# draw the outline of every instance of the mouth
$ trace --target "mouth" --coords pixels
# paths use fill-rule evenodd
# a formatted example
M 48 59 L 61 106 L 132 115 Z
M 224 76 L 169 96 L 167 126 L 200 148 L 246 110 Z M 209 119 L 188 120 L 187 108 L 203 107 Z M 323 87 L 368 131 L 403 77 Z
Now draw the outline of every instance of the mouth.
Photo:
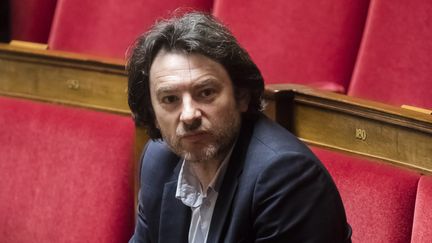
M 201 141 L 206 138 L 209 134 L 207 132 L 203 132 L 204 131 L 200 132 L 196 132 L 190 133 L 185 134 L 180 137 L 181 140 L 185 140 L 191 142 L 197 142 Z

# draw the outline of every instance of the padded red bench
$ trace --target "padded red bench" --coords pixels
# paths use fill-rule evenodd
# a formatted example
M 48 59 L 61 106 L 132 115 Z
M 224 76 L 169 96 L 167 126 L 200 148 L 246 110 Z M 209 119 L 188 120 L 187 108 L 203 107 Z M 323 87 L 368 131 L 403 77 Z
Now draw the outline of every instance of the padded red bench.
M 155 20 L 166 16 L 171 12 L 179 8 L 192 9 L 209 12 L 213 4 L 213 0 L 167 0 L 163 1 L 155 0 L 140 0 L 124 1 L 120 0 L 102 1 L 74 0 L 63 0 L 58 2 L 48 42 L 50 49 L 89 54 L 101 56 L 119 58 L 124 59 L 127 48 L 133 43 L 137 36 L 154 24 Z
M 314 152 L 326 166 L 335 181 L 344 203 L 348 220 L 353 230 L 352 241 L 360 243 L 399 243 L 411 242 L 415 243 L 432 242 L 432 178 L 423 176 L 419 173 L 390 165 L 319 148 L 313 147 Z
M 432 242 L 432 176 L 421 176 L 419 183 L 417 193 L 416 203 L 414 215 L 414 221 L 411 242 L 416 243 L 427 243 Z
M 268 3 L 260 0 L 215 0 L 213 14 L 226 23 L 239 41 L 249 53 L 254 61 L 260 68 L 265 80 L 266 84 L 285 83 L 287 82 L 305 84 L 332 91 L 346 92 L 348 87 L 356 59 L 358 50 L 361 40 L 368 9 L 369 1 L 356 0 L 352 1 L 338 0 L 331 1 L 321 0 L 304 1 L 288 0 L 274 0 Z
M 133 166 L 134 124 L 129 117 L 82 109 L 5 97 L 0 97 L 0 238 L 0 242 L 28 243 L 26 242 L 127 242 L 133 231 L 134 223 Z
M 18 40 L 41 43 L 47 43 L 53 18 L 57 2 L 57 0 L 10 0 L 9 3 L 11 31 L 11 39 Z

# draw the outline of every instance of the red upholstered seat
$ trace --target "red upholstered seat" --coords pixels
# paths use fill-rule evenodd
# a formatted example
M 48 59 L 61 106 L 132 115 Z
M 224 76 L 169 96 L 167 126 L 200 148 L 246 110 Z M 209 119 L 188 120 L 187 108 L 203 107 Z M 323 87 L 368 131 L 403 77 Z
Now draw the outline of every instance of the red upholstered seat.
M 414 218 L 413 230 L 411 242 L 416 243 L 428 243 L 432 242 L 432 176 L 421 176 L 418 187 Z
M 132 176 L 134 125 L 130 118 L 87 110 L 0 97 L 0 242 L 24 243 L 35 242 L 127 242 L 133 231 L 134 217 L 134 202 Z
M 57 0 L 10 0 L 11 32 L 11 38 L 15 40 L 29 41 L 30 42 L 47 43 L 52 21 L 53 18 Z
M 335 152 L 317 148 L 313 148 L 314 152 L 326 166 L 335 181 L 343 200 L 349 222 L 353 230 L 352 243 L 405 243 L 410 241 L 412 227 L 417 185 L 420 175 L 416 173 L 388 165 L 377 163 Z
M 398 106 L 403 104 L 432 109 L 432 40 L 432 31 L 431 27 L 432 15 L 432 0 L 414 0 L 410 1 L 400 0 L 391 1 L 381 0 L 373 0 L 371 5 L 359 56 L 348 93 L 350 95 L 382 102 Z
M 185 8 L 209 11 L 212 6 L 212 0 L 167 0 L 163 1 L 155 0 L 133 0 L 129 1 L 115 0 L 108 1 L 100 0 L 59 0 L 51 33 L 49 40 L 49 45 L 51 49 L 60 50 L 104 56 L 120 58 L 124 58 L 126 50 L 133 42 L 137 36 L 145 31 L 153 24 L 156 19 L 166 16 L 172 11 L 180 7 Z
M 352 1 L 339 0 L 335 1 L 319 0 L 307 1 L 285 0 L 276 0 L 268 2 L 257 0 L 250 0 L 246 2 L 242 0 L 215 0 L 214 14 L 227 24 L 238 39 L 249 52 L 252 58 L 260 68 L 267 84 L 274 83 L 294 83 L 309 84 L 329 90 L 345 92 L 352 73 L 361 39 L 369 1 L 356 0 Z

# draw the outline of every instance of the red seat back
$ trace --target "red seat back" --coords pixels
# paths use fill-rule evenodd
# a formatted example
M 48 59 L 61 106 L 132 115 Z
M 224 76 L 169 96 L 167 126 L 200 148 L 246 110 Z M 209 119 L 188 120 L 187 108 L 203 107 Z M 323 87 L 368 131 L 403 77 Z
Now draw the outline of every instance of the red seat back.
M 134 219 L 133 174 L 132 169 L 133 155 L 134 125 L 130 118 L 121 116 L 80 109 L 0 97 L 0 242 L 12 242 L 16 243 L 41 242 L 127 242 L 133 231 Z
M 11 38 L 14 40 L 18 40 L 41 43 L 47 43 L 57 0 L 10 0 L 11 32 Z
M 215 0 L 214 14 L 227 24 L 238 39 L 249 52 L 252 58 L 260 68 L 267 83 L 285 83 L 289 82 L 305 84 L 311 84 L 320 88 L 342 92 L 346 91 L 351 76 L 362 34 L 368 6 L 368 1 L 357 0 L 353 1 L 339 0 L 335 1 L 317 0 L 310 1 L 280 0 L 265 2 L 258 0 L 250 0 L 246 3 L 242 0 Z
M 153 0 L 133 0 L 129 1 L 115 0 L 108 1 L 100 0 L 89 1 L 87 0 L 59 0 L 51 33 L 49 40 L 49 45 L 51 49 L 60 50 L 104 56 L 120 58 L 124 58 L 126 50 L 140 34 L 147 30 L 152 25 L 156 19 L 169 15 L 171 11 L 181 7 L 209 11 L 212 6 L 212 0 L 169 0 L 165 1 Z
M 410 241 L 412 226 L 417 185 L 420 175 L 416 173 L 391 166 L 387 164 L 381 164 L 350 156 L 322 149 L 313 148 L 314 153 L 317 155 L 327 168 L 332 176 L 340 192 L 346 210 L 348 222 L 350 223 L 353 231 L 352 239 L 353 243 L 405 243 Z
M 364 36 L 355 70 L 348 94 L 354 96 L 365 98 L 398 106 L 405 104 L 425 108 L 432 109 L 432 57 L 432 31 L 431 27 L 432 15 L 432 0 L 415 0 L 411 1 L 399 0 L 394 1 L 378 0 L 372 0 Z
M 414 220 L 412 237 L 411 242 L 416 243 L 428 243 L 432 242 L 432 176 L 422 176 L 419 182 L 416 203 L 414 216 Z

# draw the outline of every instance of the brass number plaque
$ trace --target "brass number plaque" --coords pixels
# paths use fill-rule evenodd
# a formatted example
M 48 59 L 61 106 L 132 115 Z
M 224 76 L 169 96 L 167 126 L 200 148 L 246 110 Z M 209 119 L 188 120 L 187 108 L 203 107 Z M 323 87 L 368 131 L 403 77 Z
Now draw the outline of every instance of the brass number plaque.
M 80 82 L 77 80 L 67 80 L 67 87 L 70 89 L 74 90 L 78 90 L 80 87 Z
M 366 140 L 367 135 L 365 130 L 363 129 L 357 128 L 355 134 L 356 139 L 363 140 L 363 141 Z

